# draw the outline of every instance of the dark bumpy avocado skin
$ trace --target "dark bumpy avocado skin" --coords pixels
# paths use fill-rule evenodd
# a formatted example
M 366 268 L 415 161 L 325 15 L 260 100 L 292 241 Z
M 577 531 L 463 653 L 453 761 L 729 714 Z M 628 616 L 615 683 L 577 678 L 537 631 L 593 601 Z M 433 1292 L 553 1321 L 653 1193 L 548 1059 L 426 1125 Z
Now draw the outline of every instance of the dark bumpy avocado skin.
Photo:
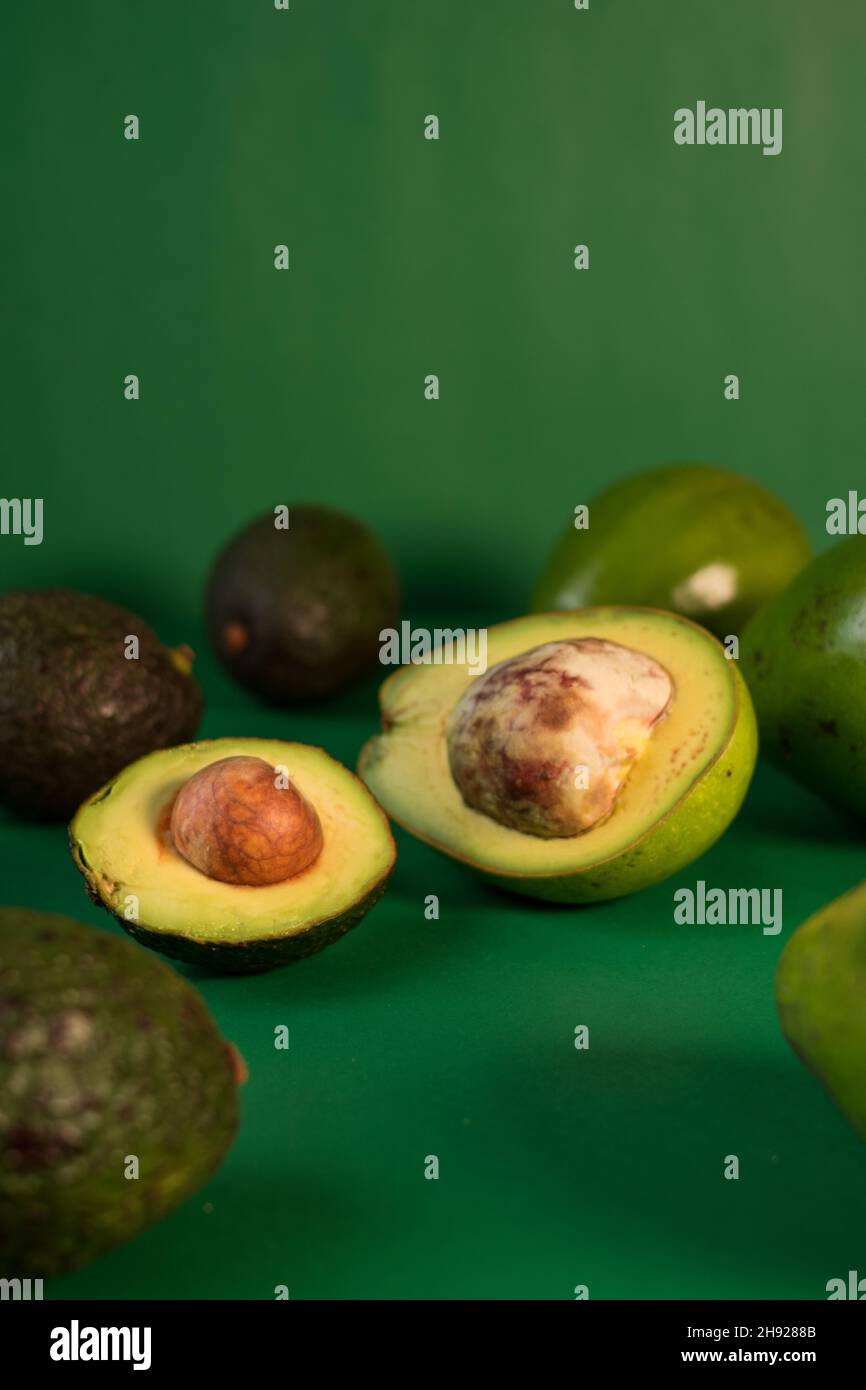
M 272 512 L 262 515 L 229 543 L 216 562 L 206 593 L 209 634 L 219 659 L 236 679 L 274 703 L 328 696 L 364 674 L 377 661 L 381 629 L 395 625 L 399 609 L 398 584 L 389 558 L 376 538 L 363 524 L 322 506 L 290 507 L 290 529 L 276 529 Z
M 189 672 L 189 653 L 169 651 L 141 619 L 101 599 L 60 589 L 15 592 L 0 596 L 0 799 L 21 812 L 49 819 L 66 819 L 90 793 L 142 754 L 193 738 L 202 711 L 201 689 Z M 125 639 L 133 634 L 139 641 L 139 659 L 125 658 Z
M 221 1160 L 237 1128 L 237 1082 L 232 1055 L 199 994 L 169 967 L 127 941 L 59 916 L 6 907 L 0 911 L 0 1272 L 9 1277 L 48 1277 L 77 1268 L 156 1221 L 202 1185 Z M 139 1158 L 139 1178 L 124 1177 L 127 1155 Z
M 857 535 L 837 543 L 815 560 L 778 598 L 755 615 L 742 636 L 740 664 L 752 694 L 758 717 L 762 752 L 785 771 L 828 800 L 860 816 L 866 816 L 866 537 Z
M 344 913 L 315 923 L 292 936 L 267 938 L 236 945 L 198 942 L 179 935 L 151 930 L 144 924 L 128 921 L 105 902 L 94 885 L 93 878 L 81 847 L 70 833 L 70 846 L 74 862 L 84 877 L 87 894 L 95 904 L 107 910 L 129 934 L 142 944 L 171 958 L 195 965 L 215 974 L 237 975 L 259 973 L 314 955 L 339 940 L 361 921 L 384 894 L 393 868 L 360 900 Z

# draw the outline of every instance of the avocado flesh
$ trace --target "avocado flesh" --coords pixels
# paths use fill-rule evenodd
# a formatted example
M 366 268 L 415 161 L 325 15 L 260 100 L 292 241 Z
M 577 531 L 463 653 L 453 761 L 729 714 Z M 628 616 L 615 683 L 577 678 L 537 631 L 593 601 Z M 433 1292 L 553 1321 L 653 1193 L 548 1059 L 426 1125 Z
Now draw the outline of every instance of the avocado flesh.
M 762 753 L 785 772 L 834 804 L 861 817 L 866 815 L 866 536 L 854 535 L 834 545 L 811 563 L 777 599 L 756 614 L 743 633 L 741 652 L 743 670 L 752 693 L 760 727 Z
M 863 1004 L 866 993 L 866 884 L 862 884 L 812 915 L 791 937 L 780 957 L 776 981 L 776 1001 L 785 1035 L 799 1056 L 824 1084 L 861 1138 L 866 1139 L 866 1011 Z
M 640 604 L 682 613 L 722 637 L 737 632 L 762 604 L 775 597 L 810 560 L 809 542 L 796 518 L 783 501 L 741 474 L 704 464 L 687 463 L 658 468 L 612 485 L 589 504 L 589 528 L 577 531 L 571 522 L 556 545 L 535 590 L 532 607 L 537 611 L 578 608 L 598 604 Z
M 49 1277 L 79 1267 L 162 1217 L 206 1181 L 231 1143 L 238 1121 L 237 1081 L 232 1055 L 198 992 L 170 968 L 124 938 L 55 915 L 4 907 L 0 913 L 0 1269 L 4 1276 Z M 127 1155 L 138 1158 L 138 1179 L 126 1177 Z
M 357 924 L 381 894 L 395 862 L 395 849 L 386 817 L 360 780 L 319 748 L 273 740 L 245 738 L 203 741 L 152 754 L 129 767 L 81 807 L 69 828 L 73 856 L 86 879 L 91 896 L 111 911 L 132 935 L 163 953 L 228 972 L 264 969 L 320 950 Z M 207 877 L 182 858 L 171 845 L 165 826 L 166 813 L 179 789 L 203 767 L 230 756 L 257 757 L 288 770 L 290 780 L 315 808 L 322 824 L 323 848 L 317 861 L 296 877 L 263 888 L 233 885 Z M 130 894 L 138 899 L 137 920 L 126 920 Z
M 405 667 L 385 682 L 380 693 L 384 732 L 370 741 L 362 752 L 359 771 L 376 797 L 398 823 L 442 852 L 465 862 L 503 886 L 534 897 L 578 903 L 620 896 L 661 880 L 693 860 L 718 838 L 738 810 L 750 781 L 756 757 L 756 727 L 748 693 L 733 663 L 711 635 L 683 618 L 647 609 L 600 608 L 519 618 L 488 630 L 488 668 L 545 643 L 585 637 L 605 638 L 649 655 L 669 672 L 675 691 L 668 714 L 656 729 L 618 797 L 610 817 L 582 835 L 547 840 L 509 828 L 466 806 L 453 780 L 448 763 L 446 730 L 452 709 L 473 679 L 464 666 Z

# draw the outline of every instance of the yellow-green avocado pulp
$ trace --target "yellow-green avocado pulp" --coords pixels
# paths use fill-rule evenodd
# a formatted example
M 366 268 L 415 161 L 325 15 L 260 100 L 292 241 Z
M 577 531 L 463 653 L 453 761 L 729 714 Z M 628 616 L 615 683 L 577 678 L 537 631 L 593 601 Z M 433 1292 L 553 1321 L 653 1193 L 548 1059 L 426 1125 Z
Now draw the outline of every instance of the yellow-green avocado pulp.
M 357 924 L 382 894 L 395 862 L 395 848 L 386 815 L 356 776 L 320 749 L 296 743 L 250 738 L 222 739 L 189 744 L 151 754 L 131 765 L 82 805 L 70 826 L 70 847 L 93 900 L 107 908 L 133 937 L 165 954 L 230 973 L 261 970 L 320 951 Z M 318 860 L 298 876 L 267 887 L 232 885 L 205 876 L 175 852 L 166 829 L 167 813 L 180 787 L 209 764 L 231 756 L 255 757 L 287 770 L 292 783 L 316 808 L 323 830 L 323 848 Z
M 685 618 L 650 608 L 602 607 L 518 618 L 488 629 L 487 669 L 546 643 L 578 638 L 601 638 L 646 654 L 666 668 L 675 688 L 670 710 L 656 728 L 606 821 L 579 835 L 545 839 L 507 827 L 466 805 L 450 773 L 446 732 L 449 716 L 474 678 L 463 665 L 404 666 L 384 683 L 380 692 L 383 730 L 362 749 L 358 772 L 390 816 L 412 834 L 506 888 L 536 898 L 579 904 L 623 896 L 663 880 L 699 856 L 722 834 L 739 809 L 751 779 L 757 753 L 756 721 L 748 691 L 733 661 L 710 633 Z

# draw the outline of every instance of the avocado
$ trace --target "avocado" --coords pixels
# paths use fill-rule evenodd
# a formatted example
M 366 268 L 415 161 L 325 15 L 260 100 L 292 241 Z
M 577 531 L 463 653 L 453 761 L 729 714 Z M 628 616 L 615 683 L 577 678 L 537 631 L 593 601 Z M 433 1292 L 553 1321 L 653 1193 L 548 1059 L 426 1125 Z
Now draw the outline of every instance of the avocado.
M 734 663 L 710 634 L 682 617 L 649 609 L 605 607 L 524 617 L 488 629 L 488 670 L 474 680 L 464 666 L 405 667 L 390 677 L 379 692 L 384 730 L 363 748 L 358 771 L 393 819 L 419 838 L 503 887 L 536 898 L 579 904 L 617 897 L 659 882 L 704 852 L 722 833 L 737 812 L 748 786 L 756 759 L 756 727 L 748 693 Z
M 394 626 L 399 612 L 399 585 L 385 549 L 365 525 L 334 510 L 319 506 L 294 506 L 288 509 L 288 528 L 281 525 L 283 509 L 260 516 L 230 542 L 217 559 L 207 587 L 206 604 L 209 633 L 216 654 L 230 674 L 264 698 L 278 704 L 329 696 L 364 675 L 377 661 L 382 629 Z
M 85 797 L 136 757 L 194 735 L 202 710 L 201 689 L 191 674 L 192 653 L 186 646 L 168 650 L 140 618 L 102 599 L 63 589 L 13 592 L 0 596 L 0 801 L 21 812 L 48 819 L 66 819 Z
M 319 748 L 273 740 L 225 738 L 198 742 L 149 755 L 126 769 L 80 808 L 70 826 L 71 850 L 93 900 L 108 909 L 134 938 L 163 953 L 223 973 L 259 972 L 310 955 L 338 940 L 364 917 L 384 891 L 397 855 L 386 816 L 356 776 Z
M 636 604 L 671 610 L 689 617 L 721 637 L 738 633 L 753 611 L 780 592 L 810 559 L 809 544 L 796 518 L 781 500 L 742 475 L 709 465 L 684 463 L 652 470 L 609 487 L 589 504 L 587 529 L 577 529 L 571 522 L 556 546 L 536 587 L 531 607 L 540 612 L 604 604 Z
M 866 816 L 866 537 L 854 535 L 832 547 L 812 562 L 777 599 L 756 614 L 743 633 L 740 649 L 741 666 L 753 697 L 760 728 L 762 751 L 772 762 L 819 795 L 857 816 Z
M 866 882 L 817 911 L 791 936 L 780 957 L 776 979 L 776 1001 L 784 1034 L 803 1062 L 818 1076 L 862 1139 L 866 1140 L 866 988 Z
M 238 1055 L 222 1038 L 199 993 L 168 967 L 124 939 L 59 916 L 21 908 L 1 908 L 0 919 L 0 1267 L 5 1275 L 49 1277 L 77 1268 L 155 1222 L 201 1186 L 221 1161 L 238 1127 Z

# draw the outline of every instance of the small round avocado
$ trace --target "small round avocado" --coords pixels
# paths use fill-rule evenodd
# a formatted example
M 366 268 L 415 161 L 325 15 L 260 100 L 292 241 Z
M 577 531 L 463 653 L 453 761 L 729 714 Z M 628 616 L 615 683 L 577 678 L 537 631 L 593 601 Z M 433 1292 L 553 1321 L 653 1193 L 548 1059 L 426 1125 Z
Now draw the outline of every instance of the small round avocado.
M 743 671 L 753 697 L 760 728 L 762 753 L 788 774 L 839 807 L 861 817 L 866 815 L 866 537 L 853 534 L 820 555 L 785 591 L 754 616 L 742 635 L 741 656 Z
M 795 516 L 782 501 L 756 483 L 736 473 L 708 465 L 687 463 L 658 468 L 611 486 L 590 503 L 587 529 L 576 529 L 571 522 L 551 554 L 534 593 L 532 608 L 540 612 L 605 604 L 638 604 L 679 612 L 722 637 L 736 633 L 757 608 L 777 595 L 810 559 L 809 543 Z
M 66 819 L 87 795 L 135 758 L 193 736 L 202 712 L 202 691 L 191 674 L 192 652 L 184 646 L 169 651 L 140 618 L 102 599 L 62 589 L 12 592 L 0 597 L 0 800 L 21 812 L 49 819 Z
M 1 908 L 0 919 L 0 1268 L 5 1276 L 48 1277 L 77 1268 L 161 1218 L 202 1185 L 218 1165 L 234 1137 L 238 1121 L 238 1056 L 222 1038 L 199 992 L 171 969 L 124 939 L 62 917 L 21 908 Z
M 334 510 L 319 506 L 289 507 L 289 526 L 283 529 L 274 513 L 265 513 L 234 538 L 217 558 L 207 589 L 206 604 L 209 634 L 216 654 L 227 670 L 240 682 L 276 704 L 328 696 L 361 677 L 377 663 L 381 629 L 394 626 L 399 612 L 399 584 L 385 549 L 365 525 Z
M 127 768 L 79 809 L 70 826 L 71 851 L 94 901 L 108 909 L 134 938 L 158 951 L 223 974 L 263 971 L 315 953 L 341 938 L 365 916 L 384 891 L 397 855 L 386 815 L 357 777 L 319 748 L 274 740 L 226 738 L 194 743 L 150 755 Z M 186 790 L 204 784 L 214 791 L 214 777 L 218 778 L 216 818 L 212 798 L 193 795 L 184 813 L 184 851 L 194 839 L 197 868 L 173 842 L 174 814 Z M 289 815 L 263 807 L 262 793 L 289 798 Z M 269 883 L 261 869 L 277 863 L 282 877 Z M 224 773 L 230 760 L 245 767 L 226 784 Z M 253 762 L 269 769 L 264 790 L 261 773 L 248 777 Z M 299 819 L 291 809 L 297 796 L 306 808 Z
M 388 679 L 379 692 L 384 730 L 363 748 L 358 771 L 389 814 L 411 833 L 505 888 L 536 898 L 571 903 L 587 903 L 622 896 L 663 880 L 703 853 L 726 830 L 745 796 L 757 756 L 756 725 L 749 694 L 733 662 L 708 631 L 677 615 L 649 609 L 602 607 L 519 618 L 488 629 L 488 670 L 474 679 L 464 665 L 405 667 Z

